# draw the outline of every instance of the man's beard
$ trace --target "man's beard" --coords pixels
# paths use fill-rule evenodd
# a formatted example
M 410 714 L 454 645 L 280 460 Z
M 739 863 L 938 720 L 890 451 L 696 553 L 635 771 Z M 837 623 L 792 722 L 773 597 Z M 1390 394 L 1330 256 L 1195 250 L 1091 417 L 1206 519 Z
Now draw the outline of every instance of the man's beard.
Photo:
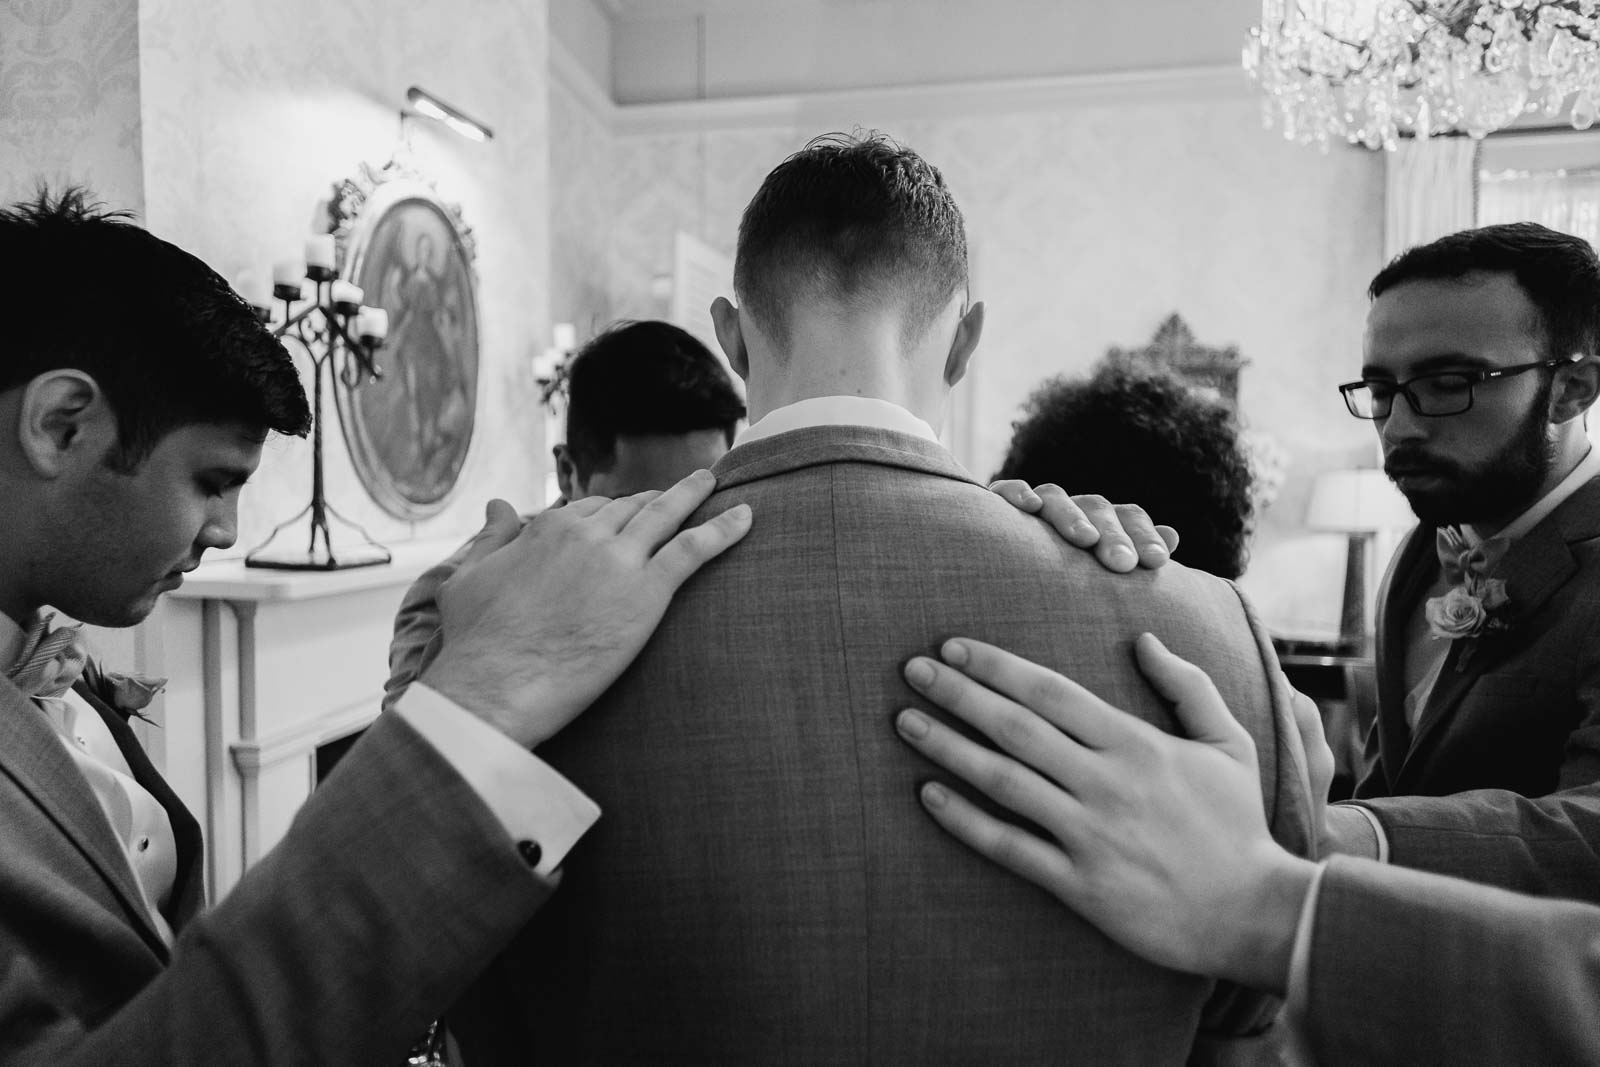
M 1401 490 L 1419 520 L 1430 526 L 1466 525 L 1513 517 L 1523 512 L 1535 502 L 1554 461 L 1554 447 L 1547 434 L 1547 414 L 1550 389 L 1546 388 L 1501 451 L 1475 469 L 1466 468 L 1449 456 L 1435 456 L 1401 447 L 1385 457 L 1385 471 L 1394 479 L 1394 469 L 1412 473 L 1424 472 L 1438 478 L 1442 484 Z

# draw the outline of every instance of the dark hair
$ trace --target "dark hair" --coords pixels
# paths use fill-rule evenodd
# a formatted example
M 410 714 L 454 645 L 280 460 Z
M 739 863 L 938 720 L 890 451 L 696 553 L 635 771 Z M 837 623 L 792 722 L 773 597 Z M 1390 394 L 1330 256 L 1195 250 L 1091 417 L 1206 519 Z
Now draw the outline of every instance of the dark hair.
M 236 421 L 260 429 L 304 436 L 312 421 L 306 396 L 287 350 L 262 325 L 249 305 L 201 260 L 133 225 L 127 213 L 108 211 L 80 187 L 54 195 L 41 188 L 34 200 L 0 211 L 0 293 L 13 311 L 0 365 L 0 392 L 17 388 L 43 373 L 62 368 L 79 369 L 97 381 L 117 419 L 118 444 L 109 459 L 116 469 L 135 469 L 166 434 L 182 425 Z
M 877 300 L 902 299 L 906 307 L 906 341 L 913 344 L 967 281 L 967 251 L 963 218 L 938 169 L 882 134 L 831 134 L 816 138 L 769 173 L 742 216 L 736 249 L 734 288 L 743 306 L 779 340 L 787 340 L 789 309 L 795 301 L 866 296 Z
M 1158 522 L 1174 526 L 1182 537 L 1174 559 L 1225 578 L 1236 578 L 1245 568 L 1253 516 L 1251 467 L 1233 413 L 1223 402 L 1204 396 L 1170 374 L 1119 366 L 1104 366 L 1087 380 L 1059 377 L 1047 381 L 1029 397 L 997 478 L 1019 478 L 1034 486 L 1052 481 L 1072 493 L 1097 493 L 1115 502 L 1140 504 Z
M 721 362 L 694 335 L 661 320 L 616 323 L 587 343 L 572 360 L 568 387 L 567 444 L 570 457 L 582 477 L 608 468 L 615 458 L 616 439 L 620 436 L 687 433 L 699 430 L 720 429 L 731 446 L 737 422 L 747 411 Z
M 1368 295 L 1374 300 L 1393 287 L 1412 280 L 1454 280 L 1485 272 L 1510 274 L 1538 311 L 1539 321 L 1531 325 L 1543 333 L 1546 358 L 1557 358 L 1575 353 L 1594 354 L 1600 351 L 1600 258 L 1588 241 L 1529 222 L 1517 222 L 1461 231 L 1402 252 L 1373 278 Z

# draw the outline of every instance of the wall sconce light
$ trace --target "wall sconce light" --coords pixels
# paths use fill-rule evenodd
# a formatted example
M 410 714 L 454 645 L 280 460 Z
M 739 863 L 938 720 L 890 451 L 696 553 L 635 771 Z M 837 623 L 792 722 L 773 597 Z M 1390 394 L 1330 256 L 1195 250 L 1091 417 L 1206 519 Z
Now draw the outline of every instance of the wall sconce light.
M 483 142 L 492 139 L 493 135 L 491 128 L 428 92 L 416 86 L 411 86 L 407 92 L 407 100 L 416 113 L 438 120 L 463 137 L 478 142 Z

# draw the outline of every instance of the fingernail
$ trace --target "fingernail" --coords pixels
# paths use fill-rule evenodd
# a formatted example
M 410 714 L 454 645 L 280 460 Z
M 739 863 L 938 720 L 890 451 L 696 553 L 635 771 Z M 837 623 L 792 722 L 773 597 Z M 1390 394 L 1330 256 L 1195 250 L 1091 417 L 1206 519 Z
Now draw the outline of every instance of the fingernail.
M 1137 564 L 1137 556 L 1130 547 L 1124 544 L 1117 544 L 1108 550 L 1108 562 L 1117 567 L 1131 567 Z
M 948 800 L 948 792 L 943 786 L 933 782 L 928 782 L 923 785 L 920 791 L 922 801 L 928 808 L 937 810 L 944 808 Z
M 1151 560 L 1156 559 L 1163 559 L 1167 558 L 1169 554 L 1164 545 L 1149 543 L 1140 548 L 1140 554 L 1143 559 Z
M 909 739 L 916 740 L 924 738 L 929 732 L 930 724 L 926 717 L 911 709 L 906 709 L 900 713 L 896 721 L 897 728 L 902 735 Z
M 1031 506 L 1042 505 L 1042 500 L 1031 488 L 1025 490 L 1022 495 L 1022 499 L 1025 504 Z
M 925 688 L 932 684 L 936 675 L 934 667 L 926 658 L 917 657 L 908 662 L 904 670 L 905 676 L 909 683 L 920 689 Z
M 1078 521 L 1073 524 L 1071 528 L 1071 536 L 1076 539 L 1088 540 L 1096 535 L 1096 528 L 1090 523 L 1086 521 Z
M 728 513 L 731 517 L 731 521 L 739 525 L 749 525 L 753 517 L 752 508 L 747 504 L 741 503 L 729 509 Z
M 970 658 L 970 650 L 966 645 L 958 640 L 953 639 L 945 642 L 941 649 L 941 654 L 946 663 L 958 667 L 966 666 Z

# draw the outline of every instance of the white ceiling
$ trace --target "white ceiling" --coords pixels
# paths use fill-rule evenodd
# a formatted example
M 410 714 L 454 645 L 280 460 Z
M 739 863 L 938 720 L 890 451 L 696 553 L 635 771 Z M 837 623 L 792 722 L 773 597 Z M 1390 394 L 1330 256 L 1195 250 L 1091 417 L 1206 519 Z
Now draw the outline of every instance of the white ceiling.
M 1260 19 L 1262 0 L 595 0 L 598 22 L 609 24 L 608 76 L 613 99 L 630 104 L 824 91 L 1195 68 L 1237 67 L 1250 27 Z

